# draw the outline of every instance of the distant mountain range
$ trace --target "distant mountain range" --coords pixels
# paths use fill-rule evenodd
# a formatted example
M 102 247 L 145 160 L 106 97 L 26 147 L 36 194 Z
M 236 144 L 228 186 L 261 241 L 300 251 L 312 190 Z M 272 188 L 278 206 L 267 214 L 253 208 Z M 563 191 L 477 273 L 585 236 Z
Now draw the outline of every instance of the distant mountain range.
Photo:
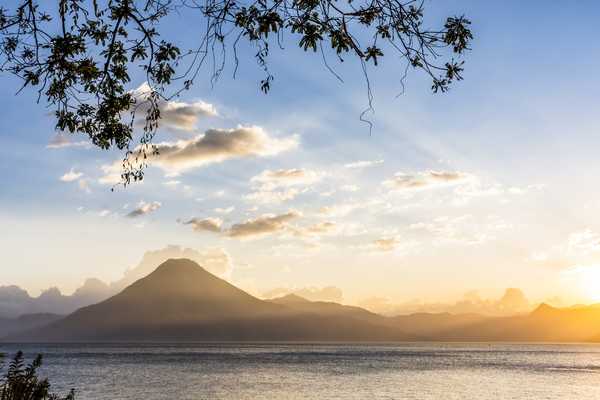
M 312 302 L 296 295 L 289 295 L 269 300 L 258 299 L 210 273 L 191 260 L 185 259 L 169 259 L 147 276 L 136 281 L 117 294 L 99 303 L 82 308 L 63 318 L 57 316 L 29 317 L 34 325 L 22 324 L 8 333 L 4 340 L 20 342 L 27 341 L 60 342 L 88 341 L 124 341 L 128 342 L 151 341 L 297 341 L 405 341 L 428 340 L 453 341 L 546 341 L 555 342 L 600 340 L 600 307 L 591 306 L 562 309 L 542 305 L 531 313 L 512 317 L 488 317 L 475 314 L 421 313 L 395 317 L 385 317 L 360 308 L 329 302 Z
M 231 262 L 226 253 L 218 249 L 202 251 L 172 245 L 155 251 L 147 251 L 139 263 L 135 266 L 126 270 L 123 276 L 118 280 L 108 283 L 95 278 L 88 278 L 75 292 L 70 295 L 63 294 L 58 288 L 52 287 L 43 291 L 38 297 L 30 296 L 26 290 L 14 285 L 0 286 L 0 319 L 14 319 L 25 314 L 59 314 L 64 315 L 69 314 L 82 307 L 100 302 L 118 293 L 130 284 L 152 272 L 160 264 L 170 258 L 187 258 L 196 261 L 209 271 L 221 275 L 225 274 L 231 267 Z
M 39 314 L 25 314 L 15 318 L 0 318 L 0 338 L 12 335 L 18 335 L 19 333 L 28 331 L 45 326 L 60 319 L 64 318 L 64 315 L 51 314 L 47 313 L 41 313 Z
M 414 340 L 418 338 L 404 333 L 395 326 L 382 324 L 386 319 L 362 310 L 335 304 L 320 304 L 292 298 L 265 301 L 252 296 L 210 273 L 192 261 L 185 259 L 173 259 L 165 262 L 149 275 L 137 281 L 118 294 L 100 303 L 82 308 L 64 318 L 44 327 L 9 336 L 8 340 L 21 341 L 192 341 L 383 341 Z
M 12 319 L 25 314 L 68 314 L 83 306 L 96 303 L 116 293 L 114 289 L 97 279 L 86 279 L 86 282 L 71 295 L 63 295 L 58 288 L 50 288 L 44 291 L 37 297 L 30 296 L 28 292 L 17 286 L 0 286 L 0 318 L 7 319 Z
M 56 287 L 49 288 L 36 297 L 29 294 L 26 290 L 14 285 L 0 286 L 0 319 L 14 319 L 25 314 L 52 314 L 67 315 L 78 309 L 104 300 L 118 293 L 131 284 L 149 274 L 160 264 L 171 258 L 184 258 L 193 260 L 208 271 L 220 277 L 230 277 L 234 268 L 232 261 L 227 253 L 217 248 L 198 250 L 171 245 L 160 249 L 145 252 L 138 264 L 126 270 L 120 279 L 107 283 L 95 278 L 89 278 L 71 295 L 64 294 Z M 495 299 L 482 299 L 475 290 L 465 293 L 463 298 L 455 302 L 429 303 L 414 300 L 403 303 L 394 304 L 384 297 L 375 296 L 363 299 L 357 305 L 382 315 L 391 316 L 426 312 L 433 313 L 448 312 L 452 314 L 480 314 L 490 316 L 508 316 L 525 313 L 534 309 L 538 305 L 530 302 L 519 288 L 507 288 L 502 297 Z M 332 285 L 323 287 L 277 287 L 265 291 L 258 297 L 268 299 L 293 294 L 312 301 L 324 301 L 341 303 L 343 299 L 343 290 Z M 552 299 L 556 304 L 561 302 L 556 299 Z

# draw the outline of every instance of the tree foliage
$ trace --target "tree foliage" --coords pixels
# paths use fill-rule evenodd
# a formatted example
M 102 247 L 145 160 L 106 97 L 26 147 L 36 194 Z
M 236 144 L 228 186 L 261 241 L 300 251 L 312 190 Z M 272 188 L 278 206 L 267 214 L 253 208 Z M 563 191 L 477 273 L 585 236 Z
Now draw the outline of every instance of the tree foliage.
M 74 391 L 72 390 L 65 396 L 60 396 L 50 393 L 50 384 L 47 379 L 40 379 L 38 376 L 38 370 L 42 363 L 42 358 L 39 354 L 30 364 L 25 365 L 23 353 L 18 351 L 10 363 L 4 376 L 0 380 L 0 400 L 75 400 Z
M 15 7 L 0 9 L 0 71 L 16 75 L 23 81 L 23 87 L 34 87 L 41 98 L 54 108 L 57 130 L 87 135 L 93 144 L 103 149 L 117 148 L 125 151 L 123 177 L 124 183 L 142 179 L 146 156 L 157 149 L 150 144 L 160 122 L 159 101 L 167 99 L 192 86 L 205 62 L 212 62 L 211 80 L 217 79 L 224 69 L 227 49 L 233 49 L 233 61 L 237 70 L 239 45 L 242 40 L 254 47 L 256 61 L 265 74 L 259 87 L 266 94 L 274 83 L 268 60 L 271 45 L 281 45 L 287 34 L 306 52 L 330 52 L 341 61 L 348 57 L 359 59 L 367 79 L 366 64 L 379 65 L 382 58 L 390 52 L 397 55 L 409 66 L 430 75 L 433 92 L 445 92 L 454 81 L 462 79 L 463 63 L 460 59 L 471 41 L 470 21 L 462 16 L 448 17 L 439 28 L 425 28 L 423 1 L 409 0 L 55 0 L 15 0 Z M 204 34 L 193 49 L 182 50 L 176 44 L 161 37 L 159 33 L 159 21 L 174 12 L 195 14 L 204 27 Z M 142 69 L 151 88 L 150 92 L 141 97 L 128 90 L 131 70 Z M 134 113 L 142 103 L 146 111 L 145 122 L 139 145 L 134 140 Z M 173 82 L 181 83 L 173 94 L 167 95 L 165 89 Z

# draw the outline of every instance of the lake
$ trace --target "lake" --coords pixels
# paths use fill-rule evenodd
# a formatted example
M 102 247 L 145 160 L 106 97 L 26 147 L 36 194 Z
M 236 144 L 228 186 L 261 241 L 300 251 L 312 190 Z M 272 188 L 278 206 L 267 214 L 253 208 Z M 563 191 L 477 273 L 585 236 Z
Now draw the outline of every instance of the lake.
M 492 399 L 600 399 L 600 346 L 587 345 L 475 344 L 403 343 L 382 345 L 248 344 L 71 344 L 33 345 L 0 344 L 0 351 L 9 355 L 22 348 L 28 357 L 40 352 L 45 355 L 42 375 L 49 377 L 55 390 L 66 391 L 73 386 L 77 391 L 76 398 L 89 400 L 106 399 L 179 399 L 361 399 L 471 399 L 475 400 Z

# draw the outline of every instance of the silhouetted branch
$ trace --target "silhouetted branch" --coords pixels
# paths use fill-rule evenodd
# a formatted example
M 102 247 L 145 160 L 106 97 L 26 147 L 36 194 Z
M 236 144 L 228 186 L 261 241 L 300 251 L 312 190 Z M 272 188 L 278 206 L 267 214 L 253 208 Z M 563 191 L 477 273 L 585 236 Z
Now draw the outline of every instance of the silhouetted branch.
M 228 47 L 233 47 L 234 77 L 239 63 L 237 48 L 242 39 L 256 49 L 255 60 L 264 73 L 259 90 L 268 93 L 275 78 L 268 64 L 272 37 L 283 50 L 284 33 L 288 35 L 305 51 L 320 51 L 324 65 L 337 79 L 343 80 L 327 62 L 324 50 L 328 46 L 340 61 L 352 56 L 360 61 L 367 88 L 368 108 L 359 116 L 364 122 L 366 113 L 373 111 L 371 86 L 367 72 L 367 62 L 377 67 L 386 53 L 393 52 L 415 69 L 423 71 L 432 79 L 432 91 L 445 92 L 454 81 L 462 79 L 463 62 L 453 60 L 468 50 L 472 35 L 469 29 L 470 21 L 464 17 L 448 17 L 441 29 L 426 29 L 423 22 L 424 10 L 422 1 L 408 0 L 106 0 L 59 0 L 57 27 L 52 2 L 37 0 L 20 0 L 13 9 L 0 8 L 0 71 L 15 75 L 23 81 L 22 89 L 31 85 L 38 89 L 38 101 L 43 97 L 55 110 L 56 128 L 62 131 L 85 134 L 93 144 L 103 149 L 117 148 L 125 152 L 122 177 L 125 184 L 142 179 L 147 156 L 156 151 L 152 141 L 160 120 L 159 100 L 168 100 L 190 88 L 207 61 L 211 63 L 210 81 L 213 85 L 225 69 Z M 205 29 L 196 49 L 184 52 L 171 42 L 159 39 L 158 25 L 161 19 L 173 12 L 198 12 L 205 23 Z M 130 82 L 130 69 L 141 68 L 146 74 L 150 92 L 137 97 L 125 88 Z M 143 132 L 138 144 L 134 140 L 133 118 L 140 102 L 148 106 Z M 166 87 L 181 80 L 181 86 L 171 94 L 166 94 Z M 404 86 L 405 72 L 400 82 Z

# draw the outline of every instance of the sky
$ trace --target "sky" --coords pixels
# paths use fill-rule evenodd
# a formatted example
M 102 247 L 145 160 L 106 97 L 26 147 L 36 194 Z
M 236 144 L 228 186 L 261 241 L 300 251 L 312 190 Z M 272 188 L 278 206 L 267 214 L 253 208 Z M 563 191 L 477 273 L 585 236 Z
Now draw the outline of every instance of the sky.
M 49 110 L 35 102 L 34 92 L 16 94 L 19 82 L 7 76 L 0 77 L 0 238 L 0 285 L 16 284 L 35 295 L 53 285 L 70 294 L 88 277 L 115 282 L 148 251 L 176 245 L 203 251 L 223 251 L 233 264 L 227 279 L 254 294 L 280 289 L 336 287 L 343 293 L 343 302 L 359 304 L 374 296 L 396 304 L 417 299 L 433 302 L 450 301 L 476 289 L 484 297 L 497 297 L 508 287 L 519 288 L 536 301 L 559 297 L 565 304 L 600 301 L 600 220 L 598 107 L 600 51 L 595 42 L 599 3 L 588 0 L 571 4 L 540 2 L 427 1 L 428 23 L 441 23 L 446 15 L 464 14 L 471 19 L 475 39 L 466 59 L 464 80 L 453 85 L 447 94 L 431 94 L 429 79 L 417 72 L 409 72 L 403 92 L 400 80 L 405 66 L 391 55 L 369 71 L 374 94 L 373 132 L 358 119 L 368 102 L 359 63 L 332 64 L 345 82 L 340 82 L 324 67 L 320 55 L 298 51 L 290 37 L 284 50 L 274 49 L 270 61 L 275 80 L 268 96 L 259 92 L 260 71 L 247 48 L 241 50 L 242 63 L 234 80 L 230 64 L 216 85 L 206 77 L 175 101 L 164 105 L 162 126 L 156 138 L 162 149 L 141 183 L 111 191 L 121 154 L 90 148 L 82 137 L 57 135 Z M 198 26 L 189 15 L 174 15 L 163 24 L 164 36 L 176 37 L 181 48 L 193 46 Z M 144 80 L 134 74 L 130 90 L 144 90 Z

